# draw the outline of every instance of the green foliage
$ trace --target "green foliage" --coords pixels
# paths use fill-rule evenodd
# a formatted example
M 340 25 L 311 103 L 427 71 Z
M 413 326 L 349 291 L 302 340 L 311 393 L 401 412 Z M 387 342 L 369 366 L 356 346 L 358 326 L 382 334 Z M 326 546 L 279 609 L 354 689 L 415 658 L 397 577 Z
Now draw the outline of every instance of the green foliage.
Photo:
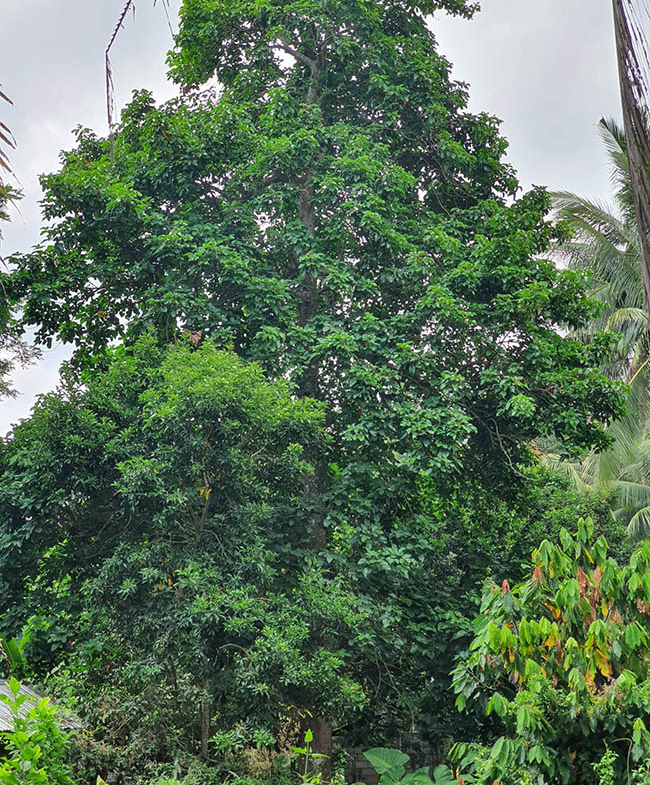
M 457 785 L 457 779 L 451 773 L 448 768 L 442 765 L 435 767 L 432 781 L 427 767 L 420 768 L 406 775 L 406 766 L 409 760 L 409 756 L 398 750 L 381 747 L 368 750 L 364 755 L 373 766 L 379 777 L 379 785 Z
M 587 781 L 594 770 L 606 781 L 613 766 L 617 782 L 640 768 L 650 751 L 650 735 L 645 727 L 650 720 L 650 687 L 646 665 L 650 649 L 650 543 L 645 542 L 622 567 L 609 554 L 605 537 L 593 538 L 593 523 L 580 519 L 575 537 L 562 529 L 557 546 L 545 539 L 533 555 L 533 570 L 526 581 L 511 588 L 507 582 L 486 587 L 468 658 L 457 667 L 454 680 L 458 708 L 479 707 L 494 717 L 505 733 L 489 748 L 459 743 L 451 753 L 459 764 L 468 768 L 480 782 L 520 783 L 524 778 L 573 783 Z
M 38 351 L 21 340 L 21 328 L 17 327 L 12 318 L 12 313 L 6 290 L 2 289 L 0 293 L 0 397 L 14 397 L 17 393 L 11 384 L 10 377 L 13 370 L 18 366 L 25 366 L 38 356 Z M 0 120 L 0 245 L 3 237 L 2 230 L 2 223 L 9 220 L 9 207 L 19 201 L 22 195 L 19 190 L 3 180 L 3 169 L 11 173 L 2 143 L 10 142 L 11 133 Z M 4 263 L 3 255 L 0 251 L 0 263 Z M 0 88 L 0 101 L 5 97 Z
M 599 335 L 587 346 L 556 327 L 584 328 L 594 311 L 580 276 L 544 258 L 557 232 L 546 218 L 550 200 L 541 188 L 515 199 L 518 188 L 495 117 L 468 113 L 465 89 L 451 80 L 449 63 L 438 52 L 425 15 L 439 9 L 470 16 L 476 4 L 459 0 L 320 0 L 244 2 L 185 0 L 170 71 L 183 87 L 179 98 L 158 108 L 147 92 L 137 93 L 108 140 L 81 128 L 58 173 L 44 177 L 44 244 L 13 260 L 14 270 L 1 281 L 43 344 L 60 339 L 76 347 L 64 390 L 45 398 L 2 448 L 0 491 L 0 565 L 5 588 L 4 622 L 16 631 L 47 597 L 50 609 L 30 644 L 40 670 L 69 659 L 94 716 L 105 718 L 105 735 L 132 769 L 150 759 L 170 763 L 174 752 L 210 756 L 210 739 L 240 727 L 277 732 L 280 726 L 339 724 L 347 740 L 375 743 L 418 728 L 437 743 L 458 727 L 448 710 L 449 669 L 467 637 L 479 581 L 499 568 L 506 553 L 521 561 L 532 438 L 555 436 L 572 449 L 607 445 L 606 423 L 622 412 L 621 387 L 596 371 L 609 355 L 611 339 Z M 215 75 L 223 90 L 218 94 L 195 88 Z M 199 350 L 161 348 L 186 337 Z
M 386 66 L 402 65 L 393 59 L 396 54 L 387 35 L 380 37 L 381 30 L 378 9 L 375 5 L 358 2 L 349 5 L 319 0 L 301 4 L 279 0 L 261 3 L 243 2 L 236 5 L 219 0 L 185 0 L 181 10 L 181 29 L 177 39 L 178 48 L 169 58 L 174 78 L 186 84 L 202 84 L 214 75 L 229 88 L 234 84 L 259 86 L 259 70 L 270 70 L 264 81 L 277 77 L 277 40 L 290 49 L 295 40 L 302 55 L 311 43 L 312 25 L 320 33 L 332 37 L 329 54 L 334 62 L 332 73 L 335 86 L 340 87 L 341 76 L 347 69 L 343 61 L 344 56 L 354 59 L 349 70 L 358 74 L 364 87 L 368 84 L 376 90 L 384 88 L 386 98 L 400 99 L 405 94 L 397 89 L 391 97 L 390 85 L 383 82 L 394 74 L 386 73 Z M 422 22 L 423 16 L 439 9 L 469 17 L 478 7 L 478 3 L 461 0 L 392 0 L 387 11 L 395 21 L 392 33 L 397 36 L 404 31 L 400 29 L 409 16 Z M 369 78 L 356 44 L 363 34 L 372 47 L 367 61 L 378 64 L 376 85 Z M 421 52 L 417 51 L 412 63 L 422 69 Z M 342 29 L 342 22 L 349 22 L 349 27 Z M 241 78 L 244 71 L 251 75 Z
M 10 708 L 13 716 L 13 730 L 2 734 L 6 755 L 0 759 L 0 784 L 5 785 L 73 785 L 70 775 L 72 770 L 67 760 L 66 738 L 59 726 L 55 709 L 49 705 L 48 699 L 43 699 L 25 711 L 23 705 L 30 697 L 20 693 L 20 684 L 13 676 L 8 684 L 11 696 L 0 693 L 0 700 Z
M 80 130 L 78 148 L 65 155 L 62 171 L 45 178 L 46 244 L 15 260 L 16 272 L 4 283 L 15 299 L 24 299 L 24 319 L 47 344 L 55 337 L 76 344 L 79 363 L 124 334 L 130 340 L 152 325 L 163 342 L 175 337 L 180 327 L 232 343 L 239 354 L 261 363 L 272 377 L 291 377 L 300 393 L 327 402 L 337 437 L 334 459 L 347 481 L 342 498 L 374 474 L 411 484 L 423 473 L 450 482 L 469 469 L 481 476 L 489 466 L 498 477 L 526 458 L 530 438 L 550 433 L 577 445 L 605 445 L 602 423 L 621 411 L 618 389 L 593 370 L 609 355 L 607 338 L 587 346 L 557 333 L 556 324 L 585 325 L 593 311 L 578 274 L 560 270 L 543 258 L 555 231 L 544 219 L 550 200 L 539 190 L 510 203 L 517 181 L 501 160 L 506 146 L 494 118 L 465 113 L 465 92 L 450 80 L 448 62 L 438 54 L 422 13 L 439 4 L 333 2 L 237 4 L 197 0 L 185 3 L 171 71 L 187 85 L 216 74 L 226 90 L 216 103 L 193 94 L 157 109 L 148 93 L 137 94 L 110 142 Z M 395 497 L 395 487 L 363 490 L 381 494 L 380 505 Z M 463 2 L 440 4 L 462 11 Z
M 26 627 L 19 638 L 10 638 L 4 635 L 0 635 L 0 646 L 9 668 L 9 672 L 14 676 L 20 676 L 26 668 L 27 662 L 24 652 L 25 647 L 29 642 L 32 633 L 30 629 Z
M 71 688 L 87 693 L 82 709 L 103 720 L 104 736 L 134 762 L 207 743 L 208 728 L 227 730 L 243 719 L 272 730 L 299 708 L 320 706 L 334 717 L 355 713 L 365 700 L 356 662 L 372 633 L 355 594 L 340 576 L 329 575 L 312 559 L 310 510 L 302 494 L 312 470 L 308 458 L 324 444 L 321 408 L 308 400 L 291 398 L 286 384 L 265 382 L 261 370 L 205 343 L 199 350 L 178 346 L 162 352 L 146 339 L 129 351 L 118 349 L 105 374 L 94 374 L 83 387 L 70 384 L 41 401 L 33 417 L 18 427 L 5 447 L 3 557 L 6 623 L 32 615 L 30 651 L 37 669 L 70 658 L 78 683 Z
M 627 405 L 625 414 L 610 425 L 607 431 L 613 440 L 611 445 L 603 451 L 592 450 L 587 456 L 577 461 L 562 460 L 557 453 L 549 452 L 545 455 L 544 461 L 566 475 L 577 488 L 583 491 L 589 489 L 608 499 L 614 517 L 626 526 L 632 540 L 636 541 L 646 538 L 650 532 L 650 490 L 646 483 L 646 478 L 650 464 L 650 432 L 648 428 L 648 368 L 645 364 L 636 374 L 628 385 Z
M 602 306 L 576 334 L 588 341 L 605 329 L 620 334 L 616 350 L 604 369 L 613 378 L 625 379 L 629 384 L 626 414 L 611 425 L 608 432 L 614 442 L 604 451 L 592 451 L 580 462 L 561 460 L 558 454 L 548 458 L 570 476 L 578 487 L 592 486 L 610 495 L 614 515 L 628 525 L 631 537 L 638 540 L 650 533 L 650 500 L 646 479 L 650 456 L 648 436 L 648 340 L 647 315 L 644 311 L 640 243 L 631 185 L 626 143 L 624 131 L 616 121 L 603 119 L 598 126 L 611 164 L 615 210 L 570 193 L 555 193 L 554 202 L 558 216 L 569 230 L 571 238 L 558 246 L 557 252 L 561 260 L 587 277 L 590 296 Z
M 26 366 L 38 353 L 33 347 L 28 347 L 20 338 L 20 330 L 15 329 L 11 316 L 11 311 L 8 301 L 7 292 L 3 289 L 0 295 L 0 397 L 14 396 L 16 393 L 9 381 L 9 376 L 16 365 Z M 9 220 L 9 207 L 19 201 L 22 195 L 21 191 L 6 180 L 7 175 L 13 178 L 14 174 L 9 159 L 7 149 L 15 149 L 15 140 L 8 126 L 0 119 L 0 243 L 3 237 L 2 223 Z M 0 104 L 13 102 L 2 90 L 0 84 Z M 4 261 L 0 252 L 0 262 Z
M 617 757 L 613 750 L 607 749 L 603 754 L 602 758 L 593 764 L 594 773 L 598 776 L 598 785 L 615 785 L 616 782 L 614 765 Z
M 298 780 L 305 785 L 319 785 L 322 780 L 322 771 L 318 768 L 319 761 L 327 758 L 329 756 L 319 753 L 315 753 L 312 748 L 313 736 L 311 729 L 308 729 L 304 737 L 304 747 L 299 747 L 291 746 L 291 752 L 295 755 L 299 755 L 302 763 L 302 768 L 298 770 Z
M 630 379 L 648 358 L 648 340 L 647 315 L 643 308 L 643 294 L 640 243 L 630 179 L 629 165 L 624 129 L 613 119 L 602 119 L 599 124 L 599 131 L 606 149 L 611 169 L 612 181 L 615 187 L 614 198 L 615 210 L 568 192 L 554 194 L 554 202 L 559 217 L 571 232 L 570 241 L 558 246 L 558 253 L 572 268 L 587 274 L 590 295 L 603 306 L 580 334 L 587 339 L 602 330 L 608 329 L 620 334 L 617 351 L 607 369 L 612 376 Z

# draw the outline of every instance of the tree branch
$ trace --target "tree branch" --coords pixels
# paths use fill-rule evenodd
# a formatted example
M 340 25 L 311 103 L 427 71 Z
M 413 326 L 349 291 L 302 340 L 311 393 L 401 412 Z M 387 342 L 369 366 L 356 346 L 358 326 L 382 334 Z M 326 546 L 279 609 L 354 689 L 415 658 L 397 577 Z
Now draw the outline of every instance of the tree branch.
M 318 68 L 317 62 L 292 46 L 282 40 L 277 44 L 270 44 L 271 48 L 279 48 L 296 59 L 309 67 L 313 76 L 317 72 Z

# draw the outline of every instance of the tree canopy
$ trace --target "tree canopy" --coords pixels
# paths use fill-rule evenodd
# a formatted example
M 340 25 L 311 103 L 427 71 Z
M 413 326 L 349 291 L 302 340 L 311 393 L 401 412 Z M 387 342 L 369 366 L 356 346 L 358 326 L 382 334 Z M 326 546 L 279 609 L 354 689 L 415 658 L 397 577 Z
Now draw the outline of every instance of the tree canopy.
M 310 560 L 309 519 L 302 494 L 304 478 L 313 470 L 308 460 L 324 441 L 321 408 L 307 400 L 291 400 L 285 385 L 264 381 L 260 370 L 207 343 L 197 351 L 178 346 L 162 352 L 143 339 L 130 351 L 116 350 L 110 368 L 83 387 L 69 385 L 42 399 L 30 420 L 19 426 L 4 453 L 2 571 L 5 601 L 4 626 L 31 617 L 33 667 L 39 660 L 50 665 L 73 654 L 84 662 L 89 683 L 98 683 L 97 669 L 110 668 L 109 685 L 128 679 L 130 690 L 140 690 L 138 717 L 145 728 L 153 700 L 158 704 L 157 723 L 170 723 L 177 714 L 191 718 L 186 737 L 200 739 L 203 706 L 205 734 L 215 713 L 226 727 L 244 718 L 275 731 L 280 706 L 326 706 L 334 716 L 359 704 L 364 692 L 353 680 L 355 665 L 341 659 L 339 635 L 347 642 L 364 634 L 365 621 L 352 594 Z
M 169 69 L 182 88 L 180 98 L 158 107 L 149 92 L 137 92 L 108 139 L 78 128 L 76 148 L 63 154 L 60 172 L 44 176 L 45 241 L 29 253 L 13 256 L 14 270 L 1 281 L 42 343 L 60 339 L 76 346 L 65 389 L 45 400 L 3 446 L 1 503 L 5 505 L 0 553 L 8 585 L 3 620 L 17 627 L 29 616 L 36 593 L 71 584 L 69 599 L 83 609 L 84 635 L 96 628 L 130 677 L 167 672 L 167 655 L 183 664 L 201 705 L 218 704 L 222 729 L 239 713 L 277 722 L 288 705 L 300 708 L 318 749 L 329 752 L 334 722 L 352 740 L 378 732 L 394 737 L 426 719 L 428 737 L 439 742 L 450 730 L 431 708 L 447 700 L 450 664 L 467 632 L 480 582 L 508 552 L 520 563 L 527 542 L 525 505 L 533 496 L 531 439 L 554 435 L 569 451 L 607 446 L 606 424 L 623 411 L 622 386 L 599 372 L 611 349 L 611 337 L 597 334 L 587 345 L 566 331 L 584 328 L 594 311 L 581 274 L 557 268 L 547 252 L 558 232 L 548 220 L 549 198 L 542 188 L 520 196 L 496 118 L 469 113 L 465 88 L 451 80 L 449 62 L 438 53 L 427 15 L 439 9 L 471 17 L 476 5 L 459 0 L 441 2 L 185 0 Z M 312 472 L 272 424 L 280 416 L 268 396 L 280 396 L 288 432 L 295 426 Z M 164 634 L 170 627 L 183 630 L 194 649 L 183 652 Z M 140 641 L 153 634 L 155 664 L 143 663 Z M 236 406 L 234 436 L 223 411 Z M 164 349 L 186 340 L 192 348 Z M 204 427 L 218 438 L 205 443 Z

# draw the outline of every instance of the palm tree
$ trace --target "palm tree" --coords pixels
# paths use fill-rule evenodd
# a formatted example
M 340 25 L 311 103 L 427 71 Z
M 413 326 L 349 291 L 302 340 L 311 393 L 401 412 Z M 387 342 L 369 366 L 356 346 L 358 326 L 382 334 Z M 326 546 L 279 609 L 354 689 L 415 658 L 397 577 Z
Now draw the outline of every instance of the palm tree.
M 615 358 L 604 370 L 612 378 L 627 382 L 629 390 L 626 416 L 610 425 L 608 432 L 612 439 L 610 448 L 600 453 L 593 452 L 581 461 L 566 461 L 552 448 L 545 453 L 545 461 L 567 475 L 579 489 L 591 489 L 608 498 L 614 516 L 626 524 L 631 537 L 635 539 L 650 537 L 650 411 L 648 404 L 650 373 L 650 346 L 647 315 L 644 304 L 641 249 L 624 129 L 616 121 L 602 119 L 599 124 L 599 130 L 608 154 L 614 191 L 614 207 L 567 192 L 556 193 L 553 197 L 557 217 L 566 223 L 571 239 L 558 247 L 556 252 L 562 262 L 586 276 L 592 297 L 602 304 L 600 312 L 581 332 L 581 337 L 588 342 L 597 332 L 612 331 L 621 334 Z
M 26 366 L 41 354 L 37 349 L 26 344 L 22 339 L 11 327 L 11 314 L 4 295 L 4 288 L 0 279 L 0 398 L 17 394 L 11 385 L 10 374 L 16 365 Z M 3 179 L 14 174 L 10 164 L 7 152 L 7 148 L 15 149 L 15 141 L 13 135 L 7 125 L 0 120 L 0 240 L 2 240 L 1 223 L 10 219 L 6 206 L 20 198 L 21 192 Z M 0 90 L 0 100 L 12 104 L 12 102 L 5 93 Z M 0 254 L 0 262 L 4 261 Z
M 568 477 L 576 488 L 585 491 L 589 490 L 608 500 L 613 516 L 627 526 L 628 535 L 635 540 L 650 537 L 650 431 L 648 419 L 639 418 L 639 411 L 643 410 L 648 384 L 648 366 L 644 365 L 629 383 L 628 407 L 624 417 L 610 425 L 608 432 L 613 441 L 608 449 L 599 453 L 592 451 L 582 460 L 571 461 L 562 458 L 552 447 L 543 453 L 543 461 Z
M 3 175 L 13 174 L 6 149 L 7 147 L 11 148 L 15 148 L 15 141 L 12 133 L 6 124 L 0 120 L 0 220 L 5 219 L 4 207 L 7 201 L 11 200 L 13 195 L 11 187 L 4 182 Z M 0 99 L 12 105 L 12 102 L 6 94 L 0 90 Z
M 567 192 L 554 193 L 554 204 L 558 217 L 566 223 L 573 238 L 557 248 L 557 255 L 572 268 L 587 274 L 591 295 L 603 304 L 600 314 L 582 332 L 581 337 L 588 340 L 597 332 L 610 331 L 622 334 L 615 359 L 606 370 L 613 378 L 630 379 L 649 357 L 648 320 L 644 305 L 641 266 L 641 250 L 631 186 L 629 165 L 624 131 L 617 121 L 602 119 L 599 124 L 599 131 L 607 151 L 611 167 L 611 175 L 615 190 L 614 197 L 615 209 L 610 209 L 607 205 Z

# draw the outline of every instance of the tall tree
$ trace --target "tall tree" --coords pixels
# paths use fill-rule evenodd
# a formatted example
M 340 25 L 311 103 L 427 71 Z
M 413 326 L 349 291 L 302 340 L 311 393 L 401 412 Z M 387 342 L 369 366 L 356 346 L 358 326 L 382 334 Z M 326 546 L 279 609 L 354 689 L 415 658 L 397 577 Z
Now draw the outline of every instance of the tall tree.
M 356 712 L 363 703 L 363 688 L 354 678 L 359 666 L 341 656 L 343 643 L 368 634 L 369 624 L 354 593 L 313 565 L 304 535 L 306 512 L 301 486 L 323 441 L 322 408 L 308 400 L 292 400 L 287 384 L 266 382 L 260 369 L 206 343 L 198 351 L 183 345 L 162 351 L 145 338 L 128 351 L 115 350 L 108 370 L 82 385 L 69 381 L 39 402 L 32 417 L 19 425 L 3 449 L 4 482 L 0 502 L 3 511 L 2 582 L 5 599 L 2 628 L 19 627 L 31 616 L 31 665 L 54 663 L 74 653 L 90 695 L 82 711 L 90 714 L 95 699 L 106 705 L 117 686 L 138 699 L 119 715 L 131 727 L 119 737 L 122 746 L 144 738 L 151 758 L 166 754 L 170 729 L 174 728 L 179 754 L 197 750 L 206 759 L 214 716 L 225 730 L 244 720 L 277 735 L 282 705 L 285 721 L 295 719 L 289 706 L 327 705 L 332 717 Z M 133 752 L 130 768 L 143 770 L 147 757 Z M 97 671 L 107 669 L 108 685 L 98 685 Z M 99 730 L 99 738 L 111 738 L 111 733 Z
M 650 107 L 650 64 L 648 60 L 648 46 L 644 30 L 646 17 L 650 18 L 650 6 L 646 0 L 613 0 L 614 25 L 622 109 L 630 173 L 630 180 L 640 241 L 644 303 L 646 314 L 650 314 L 650 144 L 648 140 L 648 111 Z
M 343 576 L 355 587 L 375 625 L 374 657 L 365 659 L 364 685 L 388 734 L 411 726 L 422 709 L 422 695 L 443 697 L 453 645 L 473 602 L 473 581 L 490 569 L 473 554 L 474 541 L 455 539 L 459 505 L 479 487 L 485 510 L 497 491 L 514 498 L 532 437 L 551 433 L 575 446 L 606 445 L 604 424 L 622 409 L 619 387 L 596 371 L 609 352 L 608 338 L 585 344 L 556 330 L 558 323 L 583 327 L 593 311 L 580 277 L 543 258 L 555 231 L 545 217 L 550 202 L 542 189 L 513 200 L 518 186 L 512 170 L 501 161 L 506 146 L 494 117 L 467 113 L 465 89 L 451 81 L 449 63 L 438 53 L 425 16 L 440 9 L 470 17 L 476 6 L 463 0 L 414 3 L 407 0 L 268 0 L 233 4 L 230 0 L 185 0 L 176 48 L 169 58 L 172 75 L 183 86 L 182 97 L 157 109 L 149 93 L 137 94 L 110 140 L 80 130 L 76 149 L 64 155 L 61 172 L 43 178 L 47 227 L 44 245 L 14 259 L 16 270 L 4 283 L 43 342 L 58 338 L 76 344 L 76 364 L 86 369 L 101 366 L 103 350 L 114 339 L 132 340 L 152 328 L 163 343 L 187 329 L 199 340 L 206 336 L 261 364 L 270 377 L 290 379 L 298 393 L 324 403 L 330 441 L 305 488 L 313 559 L 331 576 Z M 327 752 L 331 739 L 331 711 L 315 695 L 311 713 L 318 747 Z M 481 533 L 494 551 L 499 546 L 500 524 L 493 520 Z M 215 75 L 221 86 L 220 96 L 200 88 Z

